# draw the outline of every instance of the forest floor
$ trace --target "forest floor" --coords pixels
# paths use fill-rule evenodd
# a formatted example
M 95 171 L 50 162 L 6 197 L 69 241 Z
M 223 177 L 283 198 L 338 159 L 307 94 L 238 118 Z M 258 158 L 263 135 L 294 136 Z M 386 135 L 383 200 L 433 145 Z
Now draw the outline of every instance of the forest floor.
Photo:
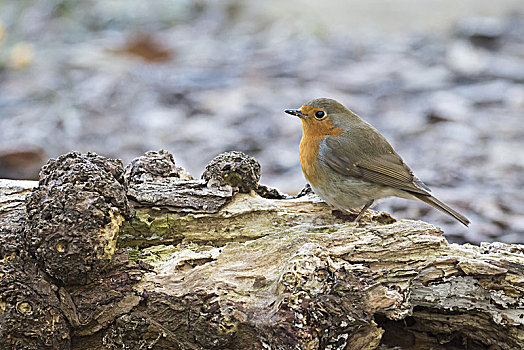
M 386 33 L 392 23 L 382 23 L 382 33 L 350 22 L 357 16 L 348 16 L 348 24 L 335 16 L 330 30 L 329 12 L 318 21 L 312 11 L 304 16 L 285 7 L 263 12 L 254 1 L 228 1 L 218 4 L 211 1 L 156 1 L 153 5 L 138 0 L 120 1 L 22 1 L 0 2 L 0 178 L 36 178 L 41 165 L 49 158 L 72 150 L 91 151 L 127 162 L 149 150 L 167 149 L 175 155 L 176 162 L 198 177 L 209 160 L 223 151 L 238 150 L 258 158 L 262 167 L 262 182 L 294 195 L 305 185 L 298 161 L 298 144 L 301 135 L 300 122 L 282 112 L 286 108 L 296 108 L 314 97 L 336 97 L 382 132 L 415 172 L 440 198 L 456 207 L 473 221 L 469 229 L 423 204 L 399 199 L 387 199 L 375 207 L 399 218 L 421 219 L 443 228 L 449 240 L 459 242 L 501 241 L 524 244 L 524 15 L 512 14 L 458 19 L 450 29 L 431 22 L 426 32 L 403 28 Z

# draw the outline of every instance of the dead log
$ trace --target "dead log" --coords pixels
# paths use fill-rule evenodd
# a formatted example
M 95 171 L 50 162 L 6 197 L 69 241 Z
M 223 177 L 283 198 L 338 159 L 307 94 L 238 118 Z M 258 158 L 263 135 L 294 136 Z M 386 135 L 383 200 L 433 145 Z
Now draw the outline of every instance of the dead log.
M 202 180 L 196 180 L 176 165 L 169 152 L 149 152 L 124 168 L 120 162 L 91 154 L 69 153 L 45 165 L 39 182 L 0 180 L 0 349 L 376 349 L 524 349 L 524 246 L 489 242 L 479 246 L 449 244 L 437 227 L 420 221 L 396 220 L 387 214 L 369 211 L 360 225 L 351 222 L 352 215 L 333 211 L 311 193 L 293 198 L 258 184 L 259 166 L 257 161 L 240 153 L 223 154 L 210 163 Z

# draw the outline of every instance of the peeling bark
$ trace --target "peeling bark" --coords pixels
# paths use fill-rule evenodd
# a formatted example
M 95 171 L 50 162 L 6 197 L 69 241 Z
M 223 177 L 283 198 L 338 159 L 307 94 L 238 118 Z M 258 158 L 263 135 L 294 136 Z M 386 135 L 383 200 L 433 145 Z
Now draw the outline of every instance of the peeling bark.
M 333 211 L 311 193 L 293 199 L 258 184 L 258 162 L 239 153 L 221 155 L 203 180 L 195 180 L 176 165 L 168 152 L 149 152 L 123 169 L 113 161 L 98 156 L 71 154 L 50 163 L 39 182 L 0 181 L 0 299 L 0 349 L 376 349 L 519 349 L 524 347 L 524 246 L 489 242 L 479 246 L 449 244 L 437 227 L 420 221 L 396 220 L 387 214 L 368 211 L 359 225 L 351 222 L 352 215 Z M 56 236 L 68 242 L 75 241 L 73 255 L 56 248 Z M 109 231 L 118 233 L 117 251 L 113 250 L 107 237 Z M 53 220 L 46 218 L 46 203 L 52 203 Z M 81 218 L 98 217 L 83 226 Z M 74 217 L 68 207 L 76 210 Z

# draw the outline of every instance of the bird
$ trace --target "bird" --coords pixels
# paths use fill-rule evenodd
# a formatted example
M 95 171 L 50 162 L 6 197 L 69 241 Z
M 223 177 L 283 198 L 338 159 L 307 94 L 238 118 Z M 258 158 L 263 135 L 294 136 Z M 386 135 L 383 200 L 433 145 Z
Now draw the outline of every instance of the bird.
M 371 125 L 336 100 L 327 98 L 316 98 L 297 109 L 286 109 L 285 113 L 301 118 L 303 132 L 299 147 L 300 164 L 304 175 L 314 192 L 329 205 L 344 212 L 354 209 L 362 208 L 353 221 L 358 222 L 369 207 L 378 199 L 394 196 L 423 202 L 454 218 L 466 226 L 471 223 L 466 217 L 431 194 L 429 187 L 424 184 L 403 161 L 383 135 Z

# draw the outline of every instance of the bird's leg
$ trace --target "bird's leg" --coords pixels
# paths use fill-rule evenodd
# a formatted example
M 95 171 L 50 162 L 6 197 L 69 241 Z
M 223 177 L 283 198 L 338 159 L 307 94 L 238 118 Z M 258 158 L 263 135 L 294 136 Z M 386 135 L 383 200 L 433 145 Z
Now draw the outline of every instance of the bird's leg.
M 365 211 L 373 204 L 374 200 L 371 200 L 367 202 L 356 217 L 353 221 L 354 222 L 358 222 L 362 217 Z

